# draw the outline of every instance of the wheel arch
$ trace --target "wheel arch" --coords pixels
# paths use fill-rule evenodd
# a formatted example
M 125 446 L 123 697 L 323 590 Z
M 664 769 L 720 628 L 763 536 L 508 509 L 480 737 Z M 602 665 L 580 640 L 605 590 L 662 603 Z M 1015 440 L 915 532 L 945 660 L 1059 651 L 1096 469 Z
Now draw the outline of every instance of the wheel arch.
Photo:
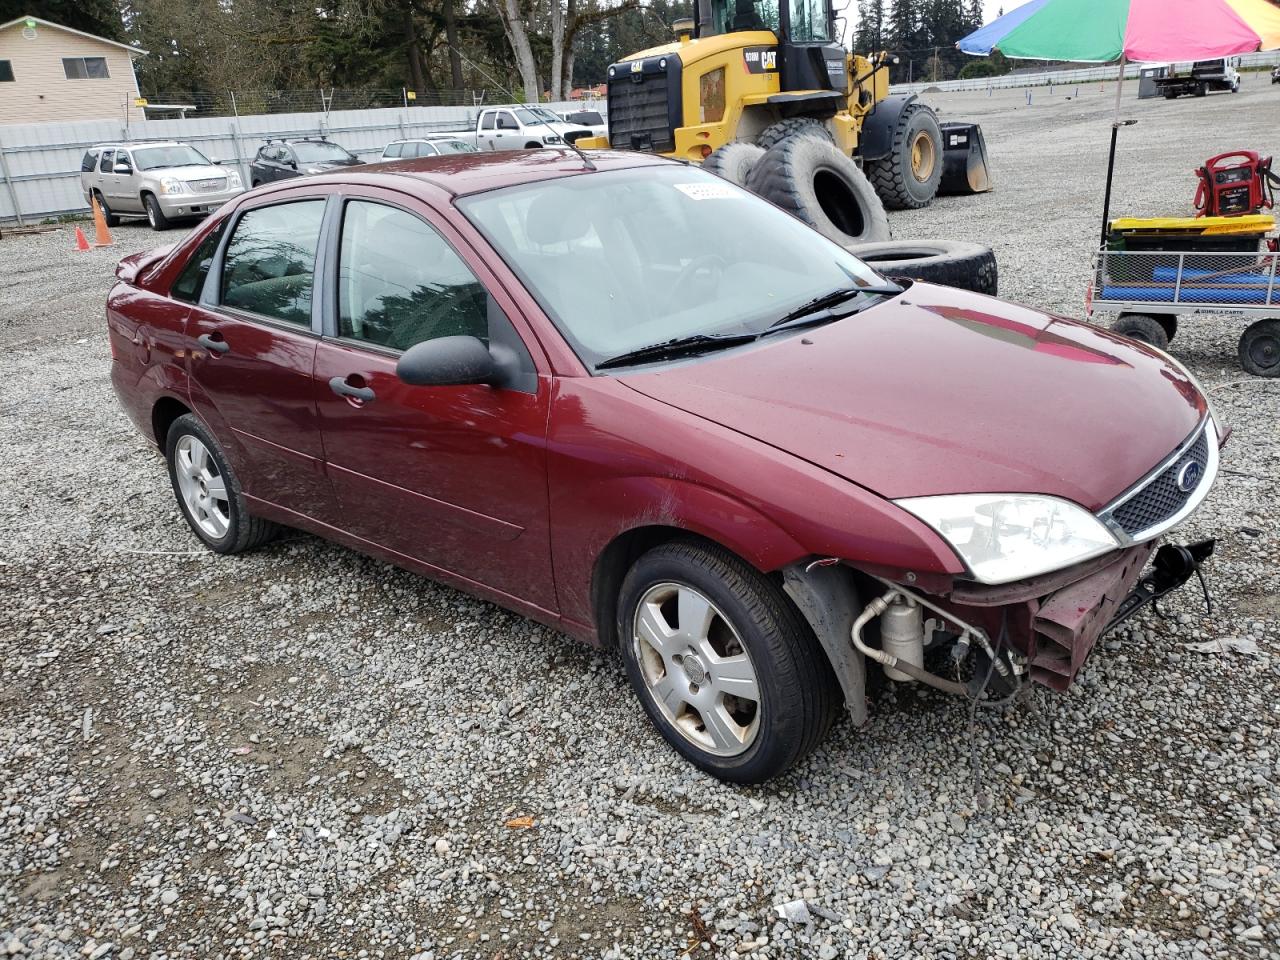
M 153 406 L 151 414 L 152 431 L 158 447 L 164 449 L 170 427 L 179 417 L 192 412 L 189 406 L 174 397 L 166 395 L 159 398 Z

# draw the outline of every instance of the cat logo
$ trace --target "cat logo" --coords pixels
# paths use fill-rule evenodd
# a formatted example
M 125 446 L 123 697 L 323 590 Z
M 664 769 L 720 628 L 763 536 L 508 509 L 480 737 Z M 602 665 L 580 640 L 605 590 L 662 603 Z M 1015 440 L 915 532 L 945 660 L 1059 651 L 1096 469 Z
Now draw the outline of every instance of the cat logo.
M 634 61 L 631 65 L 631 73 L 637 73 L 642 72 L 643 68 L 643 61 Z
M 744 64 L 748 73 L 753 74 L 761 74 L 777 71 L 777 48 L 759 47 L 750 47 L 743 50 Z

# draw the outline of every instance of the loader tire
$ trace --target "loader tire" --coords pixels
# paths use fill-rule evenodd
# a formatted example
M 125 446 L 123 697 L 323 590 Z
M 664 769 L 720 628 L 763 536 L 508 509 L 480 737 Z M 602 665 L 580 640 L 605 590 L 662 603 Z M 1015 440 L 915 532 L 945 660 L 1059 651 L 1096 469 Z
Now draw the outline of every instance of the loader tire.
M 702 169 L 718 176 L 738 186 L 745 187 L 751 170 L 766 150 L 749 142 L 730 142 L 715 150 L 702 162 Z
M 904 277 L 994 296 L 998 289 L 998 271 L 995 255 L 991 248 L 979 244 L 942 240 L 923 241 L 896 241 L 846 245 L 846 249 L 877 271 L 889 277 Z
M 890 155 L 866 164 L 867 174 L 887 209 L 918 209 L 931 203 L 937 193 L 944 166 L 941 130 L 935 113 L 927 105 L 916 102 L 906 107 L 898 119 Z
M 807 117 L 795 117 L 776 122 L 765 129 L 756 139 L 756 144 L 764 149 L 768 149 L 788 138 L 802 135 L 813 136 L 833 142 L 831 133 L 822 121 Z
M 882 203 L 862 171 L 830 141 L 810 136 L 792 136 L 769 148 L 752 168 L 747 184 L 748 189 L 773 203 L 832 240 L 843 245 L 885 240 L 890 236 L 888 220 Z

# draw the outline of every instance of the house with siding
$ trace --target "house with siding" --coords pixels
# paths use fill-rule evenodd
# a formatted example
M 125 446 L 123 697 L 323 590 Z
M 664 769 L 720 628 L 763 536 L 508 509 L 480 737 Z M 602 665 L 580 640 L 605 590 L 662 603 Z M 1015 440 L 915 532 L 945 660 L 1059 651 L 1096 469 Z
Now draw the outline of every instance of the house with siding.
M 25 16 L 0 25 L 0 124 L 55 122 L 113 119 L 131 123 L 144 119 L 143 110 L 133 104 L 139 95 L 133 61 L 147 51 L 66 27 L 32 16 Z

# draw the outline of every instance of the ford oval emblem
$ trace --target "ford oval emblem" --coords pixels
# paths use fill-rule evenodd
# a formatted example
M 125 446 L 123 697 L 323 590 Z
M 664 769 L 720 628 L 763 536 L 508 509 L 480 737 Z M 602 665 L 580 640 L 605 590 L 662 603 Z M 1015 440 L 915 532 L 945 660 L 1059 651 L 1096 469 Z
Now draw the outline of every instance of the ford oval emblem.
M 1203 474 L 1203 467 L 1198 461 L 1192 460 L 1187 463 L 1179 470 L 1176 481 L 1178 489 L 1184 493 L 1188 493 L 1196 488 Z

